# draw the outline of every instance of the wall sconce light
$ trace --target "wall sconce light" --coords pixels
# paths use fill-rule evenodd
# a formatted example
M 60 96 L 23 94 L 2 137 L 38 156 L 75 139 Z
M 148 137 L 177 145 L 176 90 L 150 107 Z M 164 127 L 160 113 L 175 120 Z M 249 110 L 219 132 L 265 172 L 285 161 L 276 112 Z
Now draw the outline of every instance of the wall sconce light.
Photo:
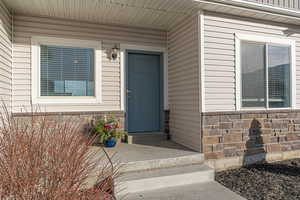
M 118 53 L 119 49 L 116 44 L 112 49 L 111 54 L 111 58 L 112 60 L 116 60 L 118 57 Z

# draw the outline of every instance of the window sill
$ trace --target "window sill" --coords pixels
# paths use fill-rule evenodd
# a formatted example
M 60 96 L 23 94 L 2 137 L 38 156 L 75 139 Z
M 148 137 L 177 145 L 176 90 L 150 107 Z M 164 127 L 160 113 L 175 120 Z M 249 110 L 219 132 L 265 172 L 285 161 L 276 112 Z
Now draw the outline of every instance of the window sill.
M 235 111 L 247 111 L 245 112 L 250 111 L 250 112 L 253 111 L 273 111 L 280 110 L 278 111 L 283 110 L 292 110 L 296 108 L 289 107 L 286 107 L 282 108 L 242 108 L 238 110 Z
M 36 104 L 98 104 L 102 103 L 100 99 L 95 97 L 52 97 L 54 98 L 46 97 L 40 97 L 31 101 L 33 102 L 31 103 Z

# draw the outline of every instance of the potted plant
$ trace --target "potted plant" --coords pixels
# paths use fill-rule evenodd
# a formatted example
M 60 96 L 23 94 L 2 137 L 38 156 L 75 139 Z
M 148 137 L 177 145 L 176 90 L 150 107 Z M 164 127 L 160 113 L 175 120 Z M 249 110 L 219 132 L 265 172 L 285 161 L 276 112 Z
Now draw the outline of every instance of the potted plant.
M 118 141 L 119 141 L 125 138 L 126 134 L 126 132 L 122 130 L 120 130 L 119 121 L 118 121 L 113 117 L 108 117 L 110 118 L 105 118 L 97 121 L 94 128 L 94 132 L 99 136 L 99 142 L 105 146 L 106 147 L 115 147 Z

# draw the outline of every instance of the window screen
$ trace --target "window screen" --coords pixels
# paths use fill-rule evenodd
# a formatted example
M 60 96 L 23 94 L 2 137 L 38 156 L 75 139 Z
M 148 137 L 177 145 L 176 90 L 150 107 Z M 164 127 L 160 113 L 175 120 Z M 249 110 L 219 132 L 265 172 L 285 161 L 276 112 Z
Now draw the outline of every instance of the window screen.
M 290 107 L 290 68 L 291 64 L 290 49 L 289 47 L 281 46 L 274 46 L 268 45 L 268 75 L 269 103 L 269 107 L 273 108 L 284 107 Z
M 265 96 L 266 98 L 265 85 L 265 44 L 260 44 L 244 42 L 243 41 L 241 51 L 242 49 L 242 107 L 264 107 L 266 104 Z
M 41 45 L 41 55 L 40 53 L 41 71 L 40 86 L 41 90 L 40 92 L 41 96 L 94 96 L 95 94 L 94 90 L 95 86 L 94 73 L 94 49 L 84 48 L 65 47 L 57 46 L 51 46 Z

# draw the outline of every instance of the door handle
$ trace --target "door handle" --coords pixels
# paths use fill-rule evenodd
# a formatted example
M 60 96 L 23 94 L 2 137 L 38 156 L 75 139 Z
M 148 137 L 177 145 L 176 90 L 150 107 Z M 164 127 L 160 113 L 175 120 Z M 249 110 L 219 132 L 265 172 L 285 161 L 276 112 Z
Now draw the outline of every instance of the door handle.
M 130 96 L 131 90 L 127 89 L 126 91 L 127 93 L 127 97 L 129 100 Z

